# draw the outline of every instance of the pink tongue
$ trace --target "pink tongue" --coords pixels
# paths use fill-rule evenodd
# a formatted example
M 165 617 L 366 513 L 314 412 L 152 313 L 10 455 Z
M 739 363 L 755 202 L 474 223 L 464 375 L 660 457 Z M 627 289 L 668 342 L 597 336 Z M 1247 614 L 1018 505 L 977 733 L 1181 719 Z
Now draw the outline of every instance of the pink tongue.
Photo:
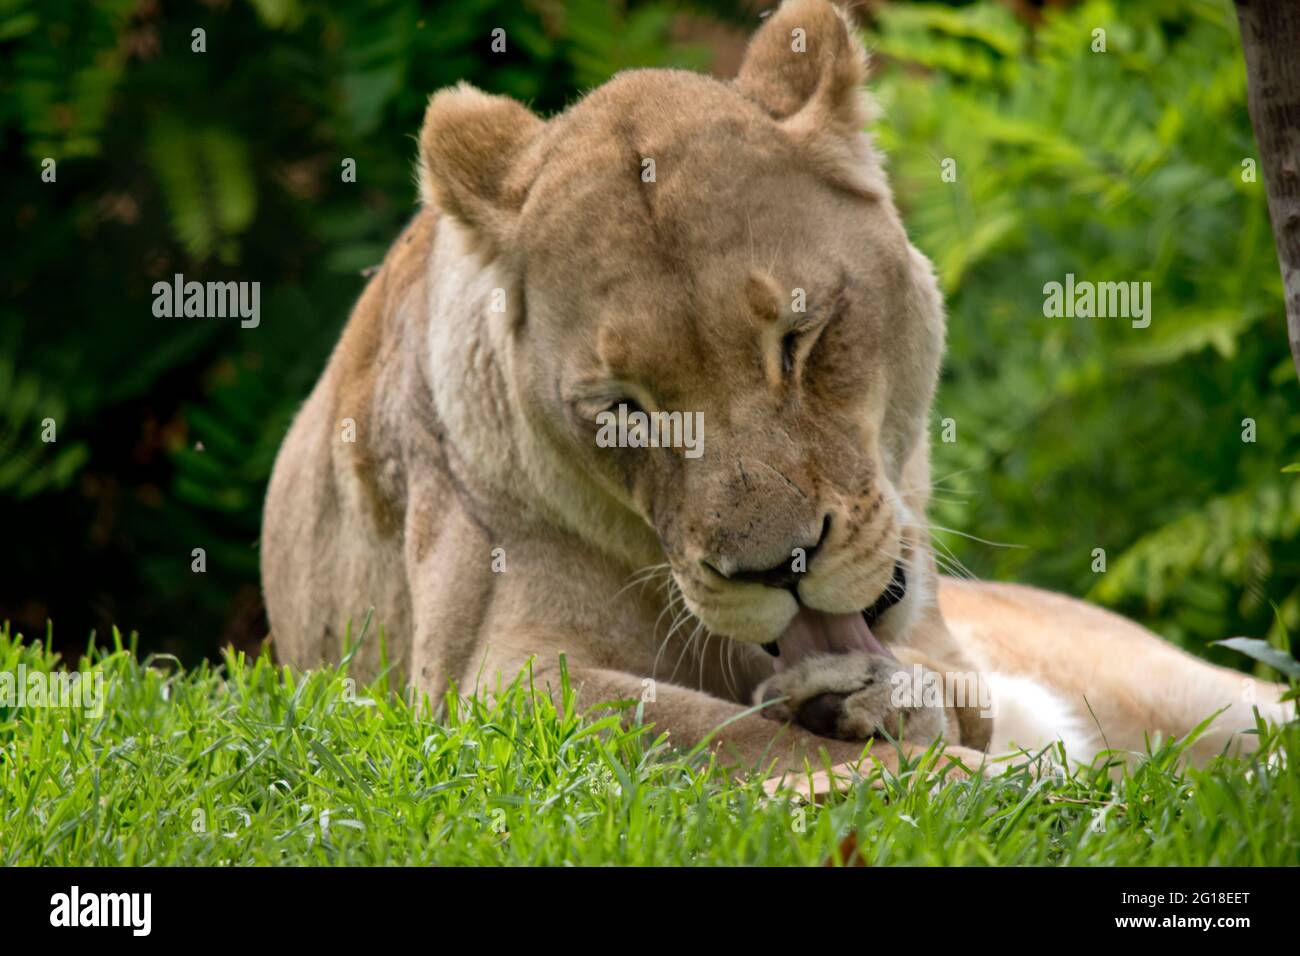
M 802 607 L 777 642 L 780 655 L 773 661 L 775 670 L 779 672 L 807 657 L 816 654 L 862 651 L 890 657 L 895 657 L 873 633 L 860 612 L 841 614 L 830 614 Z

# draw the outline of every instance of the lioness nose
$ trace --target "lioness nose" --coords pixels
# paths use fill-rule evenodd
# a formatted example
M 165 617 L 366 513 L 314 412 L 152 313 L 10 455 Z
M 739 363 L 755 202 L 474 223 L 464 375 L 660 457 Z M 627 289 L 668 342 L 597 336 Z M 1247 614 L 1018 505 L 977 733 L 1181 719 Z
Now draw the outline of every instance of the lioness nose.
M 820 531 L 815 541 L 810 542 L 806 539 L 801 543 L 792 544 L 790 557 L 771 567 L 756 569 L 739 566 L 723 560 L 705 560 L 703 564 L 730 581 L 756 583 L 779 589 L 791 589 L 796 585 L 824 541 L 829 531 L 830 518 L 828 514 L 823 520 Z M 798 560 L 801 551 L 802 560 Z

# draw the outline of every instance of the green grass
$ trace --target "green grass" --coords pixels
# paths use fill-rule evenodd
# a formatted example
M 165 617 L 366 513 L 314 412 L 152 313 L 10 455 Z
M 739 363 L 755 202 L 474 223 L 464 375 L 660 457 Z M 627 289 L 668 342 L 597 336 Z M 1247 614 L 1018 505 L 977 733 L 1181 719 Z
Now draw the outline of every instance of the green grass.
M 819 806 L 765 798 L 757 776 L 739 783 L 706 756 L 675 753 L 646 728 L 622 729 L 613 710 L 577 714 L 570 694 L 559 710 L 521 678 L 494 703 L 450 697 L 441 708 L 414 708 L 382 682 L 350 692 L 344 668 L 299 675 L 266 662 L 229 658 L 223 667 L 180 671 L 171 659 L 138 660 L 115 634 L 115 650 L 98 653 L 94 666 L 104 674 L 105 705 L 99 717 L 66 708 L 0 706 L 0 863 L 90 865 L 371 864 L 821 864 L 851 831 L 871 864 L 1297 864 L 1300 860 L 1300 775 L 1282 768 L 1300 766 L 1300 725 L 1265 730 L 1257 758 L 1183 773 L 1175 768 L 1178 746 L 1169 743 L 1114 780 L 1101 766 L 1062 777 L 1032 773 L 1028 761 L 1006 774 L 941 784 L 933 758 L 876 788 L 862 785 Z M 0 627 L 0 671 L 48 671 L 56 662 L 44 644 L 27 644 Z

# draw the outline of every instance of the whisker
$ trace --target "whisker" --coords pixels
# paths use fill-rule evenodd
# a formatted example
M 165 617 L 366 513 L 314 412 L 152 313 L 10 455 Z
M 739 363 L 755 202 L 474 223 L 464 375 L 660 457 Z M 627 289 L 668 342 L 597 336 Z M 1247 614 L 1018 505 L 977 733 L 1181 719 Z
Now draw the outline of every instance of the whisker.
M 928 526 L 932 533 L 938 531 L 945 533 L 953 534 L 976 542 L 994 547 L 1022 549 L 1026 549 L 1028 545 L 1012 543 L 996 542 L 960 531 L 933 524 L 929 524 Z
M 930 539 L 931 547 L 930 551 L 936 562 L 945 572 L 957 577 L 973 581 L 979 579 L 964 564 L 951 549 L 932 529 L 932 525 L 902 522 L 901 526 L 908 529 L 923 531 L 927 533 Z
M 691 646 L 691 638 L 689 637 L 682 642 L 682 649 L 679 654 L 673 670 L 668 679 L 670 683 L 674 681 L 678 670 L 684 656 Z M 683 612 L 675 622 L 669 634 L 669 637 L 683 624 L 690 620 L 693 617 L 688 610 L 684 610 Z
M 658 575 L 667 572 L 671 577 L 671 570 L 667 562 L 642 568 L 633 572 L 629 576 L 629 580 L 615 593 L 614 598 L 619 597 L 626 591 L 638 584 L 643 586 L 651 581 Z
M 671 588 L 668 599 L 656 620 L 653 633 L 658 634 L 659 625 L 665 614 L 673 613 L 679 599 L 684 603 L 684 599 L 676 585 L 675 580 L 670 577 Z M 652 677 L 657 677 L 659 662 L 666 648 L 671 635 L 671 629 L 658 647 L 655 657 L 652 663 Z

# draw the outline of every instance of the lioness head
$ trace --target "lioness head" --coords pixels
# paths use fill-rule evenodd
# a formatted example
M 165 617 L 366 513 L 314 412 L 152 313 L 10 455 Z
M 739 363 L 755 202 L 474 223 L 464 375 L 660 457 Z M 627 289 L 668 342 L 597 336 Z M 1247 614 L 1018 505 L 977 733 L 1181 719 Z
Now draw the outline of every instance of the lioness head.
M 511 399 L 529 435 L 562 469 L 566 479 L 542 490 L 572 529 L 593 529 L 591 516 L 613 511 L 634 519 L 628 539 L 651 532 L 688 607 L 712 632 L 765 646 L 787 634 L 797 615 L 862 615 L 885 639 L 894 639 L 933 590 L 927 535 L 921 525 L 929 478 L 925 429 L 943 342 L 943 310 L 929 264 L 909 244 L 868 136 L 864 53 L 842 16 L 825 0 L 788 0 L 754 36 L 737 80 L 727 83 L 685 72 L 652 70 L 623 73 L 547 123 L 513 101 L 458 86 L 432 98 L 421 137 L 422 190 L 458 227 L 509 293 L 508 343 Z M 597 438 L 607 411 L 677 413 L 703 423 L 703 447 L 603 447 Z

